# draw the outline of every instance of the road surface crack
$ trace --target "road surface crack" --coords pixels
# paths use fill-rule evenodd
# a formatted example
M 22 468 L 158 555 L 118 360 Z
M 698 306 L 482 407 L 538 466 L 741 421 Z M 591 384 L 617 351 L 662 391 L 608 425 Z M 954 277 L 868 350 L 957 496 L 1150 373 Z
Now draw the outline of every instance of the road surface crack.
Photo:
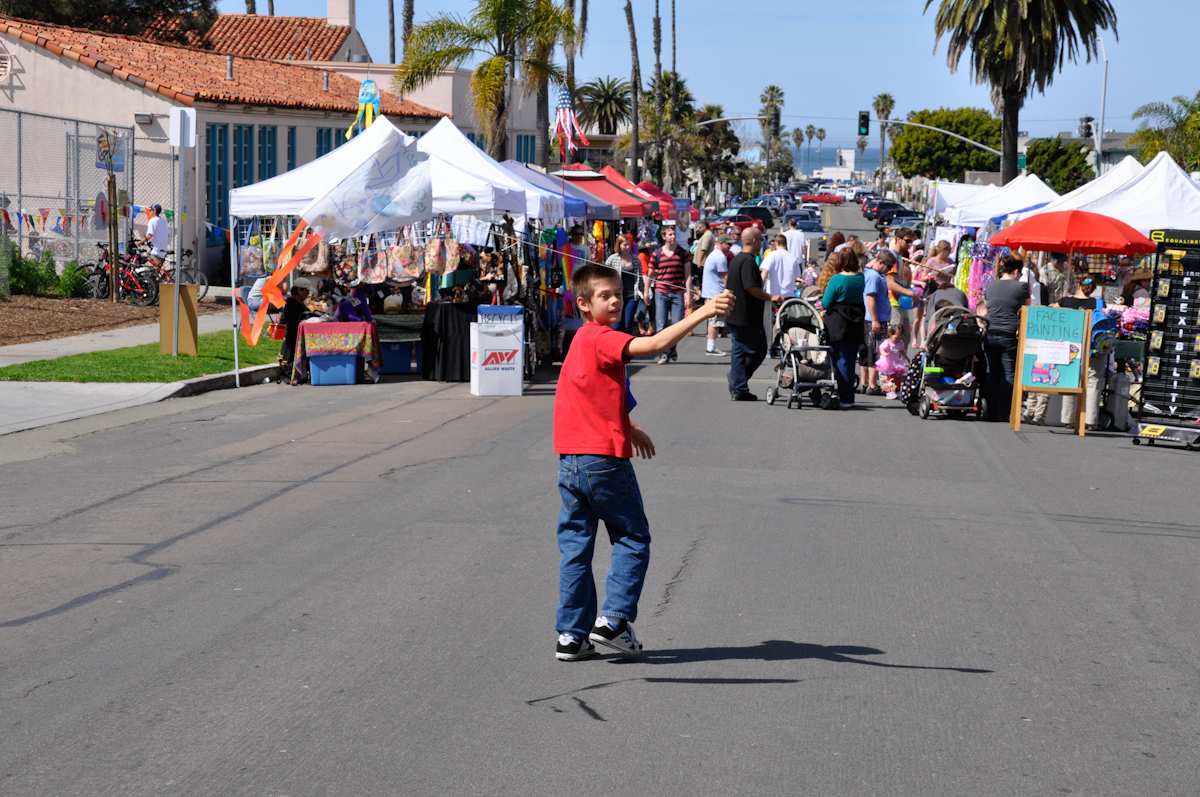
M 23 694 L 22 698 L 28 698 L 36 691 L 42 687 L 58 682 L 68 681 L 74 679 L 78 674 L 72 673 L 71 675 L 59 678 L 51 679 L 37 684 L 30 688 Z
M 670 604 L 676 589 L 680 586 L 687 575 L 693 557 L 704 538 L 700 537 L 693 541 L 681 558 L 679 566 L 673 576 L 667 583 L 664 588 L 662 597 L 652 612 L 652 617 L 659 617 L 666 611 Z

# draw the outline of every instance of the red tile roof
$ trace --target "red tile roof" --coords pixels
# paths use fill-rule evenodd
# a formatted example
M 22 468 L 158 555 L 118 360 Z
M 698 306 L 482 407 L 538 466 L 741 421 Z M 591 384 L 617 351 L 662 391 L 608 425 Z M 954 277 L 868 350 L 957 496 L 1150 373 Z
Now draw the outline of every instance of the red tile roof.
M 158 43 L 139 38 L 35 22 L 0 16 L 0 34 L 7 34 L 75 62 L 156 93 L 183 105 L 207 102 L 349 112 L 357 111 L 358 81 L 329 72 L 329 91 L 323 89 L 324 70 L 260 59 L 233 56 L 233 80 L 226 80 L 227 55 L 190 47 Z M 400 117 L 439 118 L 446 114 L 382 91 L 382 113 Z
M 164 17 L 147 28 L 142 35 L 146 38 L 167 43 L 177 42 L 181 35 L 188 44 L 223 54 L 277 60 L 330 61 L 353 31 L 349 26 L 336 26 L 319 17 L 278 17 L 237 14 L 220 14 L 206 33 L 180 33 L 179 17 Z

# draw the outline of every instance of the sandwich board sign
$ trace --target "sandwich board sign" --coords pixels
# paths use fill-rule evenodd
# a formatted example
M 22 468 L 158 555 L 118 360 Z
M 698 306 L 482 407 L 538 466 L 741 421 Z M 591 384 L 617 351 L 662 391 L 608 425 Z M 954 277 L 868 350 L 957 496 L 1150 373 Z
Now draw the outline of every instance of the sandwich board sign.
M 1023 398 L 1025 393 L 1053 393 L 1078 396 L 1076 414 L 1077 434 L 1085 435 L 1086 397 L 1091 327 L 1091 311 L 1041 306 L 1022 307 L 1018 336 L 1018 346 L 1010 421 L 1013 431 L 1020 431 Z

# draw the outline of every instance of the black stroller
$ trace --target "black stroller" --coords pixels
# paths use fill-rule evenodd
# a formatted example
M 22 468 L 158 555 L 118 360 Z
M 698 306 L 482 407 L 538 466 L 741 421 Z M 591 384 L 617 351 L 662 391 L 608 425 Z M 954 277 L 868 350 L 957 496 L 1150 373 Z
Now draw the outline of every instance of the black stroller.
M 962 307 L 942 306 L 935 311 L 925 349 L 913 358 L 900 393 L 910 413 L 926 418 L 933 414 L 948 415 L 952 414 L 965 415 L 973 413 L 981 419 L 986 413 L 986 401 L 982 392 L 986 371 L 985 342 L 987 321 Z
M 787 299 L 781 304 L 775 317 L 773 333 L 773 349 L 777 352 L 778 361 L 775 367 L 776 383 L 766 390 L 766 403 L 770 405 L 787 392 L 787 408 L 800 408 L 803 397 L 806 393 L 813 405 L 826 409 L 837 408 L 836 382 L 833 375 L 832 350 L 826 338 L 824 322 L 812 303 L 806 299 L 797 297 Z

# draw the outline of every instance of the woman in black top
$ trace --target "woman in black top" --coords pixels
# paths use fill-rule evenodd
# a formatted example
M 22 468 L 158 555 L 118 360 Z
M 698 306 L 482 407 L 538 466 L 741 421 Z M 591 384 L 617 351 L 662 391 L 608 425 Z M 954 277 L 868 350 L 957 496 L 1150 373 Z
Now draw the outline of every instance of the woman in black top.
M 983 303 L 977 307 L 978 314 L 988 320 L 988 326 L 985 346 L 988 370 L 985 394 L 987 399 L 989 418 L 998 421 L 1007 420 L 1009 416 L 1016 365 L 1017 335 L 1021 308 L 1028 305 L 1030 299 L 1029 286 L 1019 279 L 1023 266 L 1022 260 L 1010 255 L 1002 259 L 998 266 L 999 278 L 986 289 Z

